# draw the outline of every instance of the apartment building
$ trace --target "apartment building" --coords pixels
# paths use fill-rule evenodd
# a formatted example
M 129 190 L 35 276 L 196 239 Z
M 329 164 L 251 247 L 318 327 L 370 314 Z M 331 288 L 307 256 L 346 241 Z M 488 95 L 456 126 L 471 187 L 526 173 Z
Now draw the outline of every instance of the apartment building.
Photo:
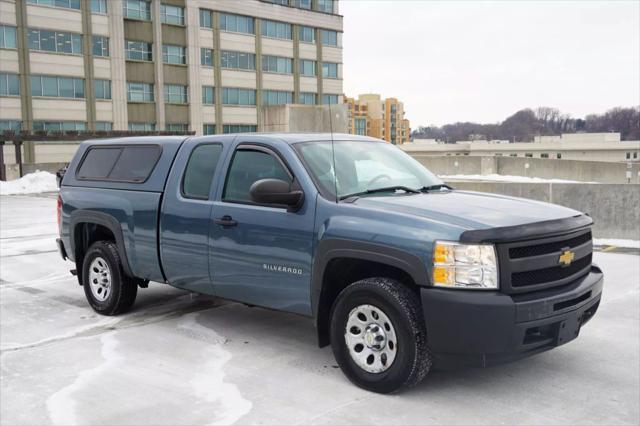
M 382 99 L 380 95 L 376 94 L 362 94 L 355 98 L 345 98 L 349 111 L 349 132 L 353 134 L 364 135 L 383 139 L 393 144 L 402 144 L 410 141 L 410 121 L 404 118 L 404 104 L 395 98 Z
M 194 131 L 198 134 L 245 132 L 261 130 L 261 107 L 290 103 L 311 104 L 342 103 L 342 18 L 339 13 L 337 0 L 0 0 L 0 130 L 147 130 Z

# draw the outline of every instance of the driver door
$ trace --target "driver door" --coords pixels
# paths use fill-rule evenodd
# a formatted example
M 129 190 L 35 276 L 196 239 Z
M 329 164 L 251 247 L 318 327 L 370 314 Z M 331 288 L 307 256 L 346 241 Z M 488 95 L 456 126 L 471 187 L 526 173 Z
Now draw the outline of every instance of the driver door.
M 213 279 L 216 294 L 222 297 L 271 308 L 309 315 L 310 286 L 315 206 L 314 200 L 305 200 L 303 206 L 296 212 L 290 212 L 280 206 L 263 205 L 253 202 L 249 193 L 250 186 L 258 180 L 270 178 L 283 180 L 295 185 L 296 178 L 282 155 L 272 147 L 247 142 L 238 144 L 228 161 L 225 180 L 218 200 L 214 202 L 211 230 L 210 273 Z

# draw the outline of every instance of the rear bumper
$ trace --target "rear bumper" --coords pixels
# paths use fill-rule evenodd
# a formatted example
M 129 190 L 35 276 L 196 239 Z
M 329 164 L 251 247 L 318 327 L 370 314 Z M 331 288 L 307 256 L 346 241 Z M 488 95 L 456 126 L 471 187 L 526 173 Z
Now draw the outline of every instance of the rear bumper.
M 486 366 L 529 356 L 569 342 L 578 336 L 580 328 L 595 314 L 600 301 L 603 285 L 603 273 L 596 265 L 592 265 L 590 273 L 584 277 L 559 289 L 538 292 L 526 295 L 508 295 L 495 292 L 467 291 L 427 288 L 420 290 L 430 349 L 434 355 L 436 368 L 445 368 L 459 366 Z
M 65 260 L 68 258 L 64 244 L 61 238 L 57 238 L 56 241 L 59 253 L 63 260 Z

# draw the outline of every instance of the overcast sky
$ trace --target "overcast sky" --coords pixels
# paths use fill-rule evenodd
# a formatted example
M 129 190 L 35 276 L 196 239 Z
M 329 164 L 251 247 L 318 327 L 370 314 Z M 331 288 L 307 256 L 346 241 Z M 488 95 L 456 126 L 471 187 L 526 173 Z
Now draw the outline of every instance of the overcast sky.
M 440 125 L 457 121 L 498 122 L 520 109 L 527 107 L 552 106 L 577 118 L 614 107 L 640 105 L 640 1 L 500 2 L 396 0 L 340 0 L 340 12 L 344 17 L 344 91 L 349 96 L 370 92 L 398 98 L 405 103 L 406 116 L 410 119 L 412 128 L 422 125 Z

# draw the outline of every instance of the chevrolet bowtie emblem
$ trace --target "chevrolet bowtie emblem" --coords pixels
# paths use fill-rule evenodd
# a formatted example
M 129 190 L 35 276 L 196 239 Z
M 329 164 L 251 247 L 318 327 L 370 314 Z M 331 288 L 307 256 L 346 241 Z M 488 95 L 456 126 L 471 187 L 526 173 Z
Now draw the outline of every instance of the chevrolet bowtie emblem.
M 572 262 L 573 261 L 575 256 L 574 252 L 573 252 L 569 250 L 565 250 L 561 255 L 559 258 L 559 263 L 563 266 L 569 266 Z

